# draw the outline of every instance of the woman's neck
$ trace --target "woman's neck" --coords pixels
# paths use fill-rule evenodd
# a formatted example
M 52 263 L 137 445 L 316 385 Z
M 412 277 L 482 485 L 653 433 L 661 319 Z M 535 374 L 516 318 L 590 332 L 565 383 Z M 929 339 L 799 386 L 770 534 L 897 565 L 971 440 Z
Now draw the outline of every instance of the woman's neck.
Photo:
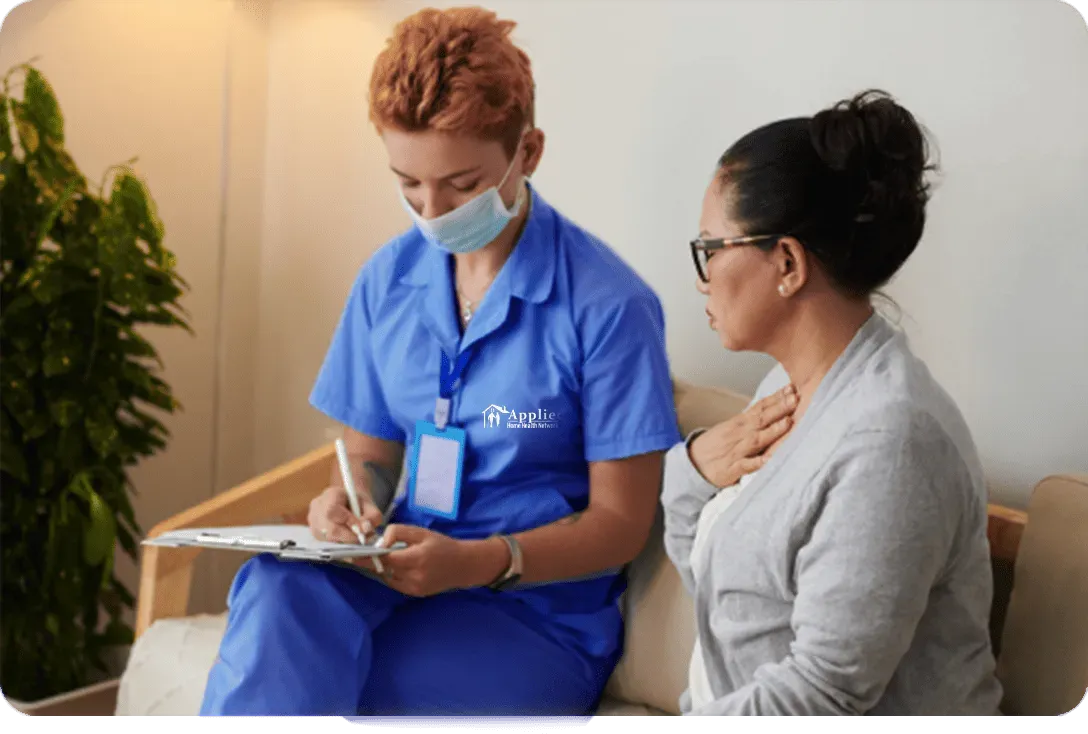
M 833 298 L 820 303 L 812 302 L 804 304 L 797 311 L 791 323 L 787 325 L 782 342 L 773 346 L 768 353 L 782 365 L 799 394 L 798 414 L 807 408 L 820 384 L 864 324 L 874 314 L 870 302 Z

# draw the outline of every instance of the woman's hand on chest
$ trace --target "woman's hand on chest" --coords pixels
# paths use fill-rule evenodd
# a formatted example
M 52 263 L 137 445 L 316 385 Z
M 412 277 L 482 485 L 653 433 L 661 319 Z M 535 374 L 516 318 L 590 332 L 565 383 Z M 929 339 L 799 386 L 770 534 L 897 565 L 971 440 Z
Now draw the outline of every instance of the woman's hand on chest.
M 696 468 L 704 478 L 716 487 L 731 487 L 743 476 L 757 471 L 764 465 L 793 426 L 793 415 L 798 405 L 798 397 L 793 384 L 755 403 L 742 413 L 709 429 L 694 439 L 689 447 L 689 455 Z

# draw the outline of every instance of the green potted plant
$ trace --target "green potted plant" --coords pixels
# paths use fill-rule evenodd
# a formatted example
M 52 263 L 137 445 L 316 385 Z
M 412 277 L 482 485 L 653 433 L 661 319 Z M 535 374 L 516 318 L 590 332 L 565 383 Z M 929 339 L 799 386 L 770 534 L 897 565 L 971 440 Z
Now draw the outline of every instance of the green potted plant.
M 107 651 L 132 642 L 132 630 L 123 618 L 135 598 L 113 572 L 115 544 L 135 560 L 140 532 L 130 499 L 129 468 L 164 447 L 169 433 L 157 417 L 180 408 L 169 387 L 157 374 L 162 366 L 154 347 L 140 332 L 146 325 L 190 329 L 179 300 L 188 286 L 176 271 L 175 256 L 163 246 L 163 228 L 147 189 L 128 164 L 110 168 L 99 186 L 92 189 L 65 148 L 63 117 L 52 89 L 41 73 L 29 63 L 12 68 L 4 78 L 0 104 L 0 439 L 0 687 L 8 698 L 33 701 L 88 684 L 107 673 Z

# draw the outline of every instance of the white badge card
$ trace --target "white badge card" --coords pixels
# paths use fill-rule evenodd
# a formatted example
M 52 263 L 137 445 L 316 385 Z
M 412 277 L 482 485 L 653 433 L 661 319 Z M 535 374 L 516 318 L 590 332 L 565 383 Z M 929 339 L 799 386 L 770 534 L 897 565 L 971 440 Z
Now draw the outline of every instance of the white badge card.
M 450 519 L 456 519 L 459 507 L 464 451 L 466 436 L 464 430 L 451 426 L 439 431 L 431 422 L 421 421 L 416 424 L 415 439 L 409 465 L 410 473 L 408 487 L 410 505 L 419 511 Z

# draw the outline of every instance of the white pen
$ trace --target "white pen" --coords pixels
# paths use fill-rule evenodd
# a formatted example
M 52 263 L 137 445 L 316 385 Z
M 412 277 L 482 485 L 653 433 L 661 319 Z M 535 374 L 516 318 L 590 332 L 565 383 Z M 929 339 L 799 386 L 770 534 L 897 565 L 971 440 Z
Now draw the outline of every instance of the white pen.
M 361 512 L 347 453 L 343 440 L 338 438 L 335 443 L 340 470 L 345 489 L 352 512 L 356 517 L 361 519 Z M 357 524 L 350 527 L 358 539 L 360 545 L 366 545 L 365 539 Z M 384 568 L 379 558 L 375 556 L 372 558 L 376 571 L 380 574 L 384 574 Z
M 342 439 L 337 438 L 335 443 L 339 466 L 345 490 L 351 510 L 355 517 L 361 519 L 361 511 L 345 445 Z M 358 526 L 354 524 L 350 527 L 359 540 L 360 545 L 366 545 L 365 540 Z

